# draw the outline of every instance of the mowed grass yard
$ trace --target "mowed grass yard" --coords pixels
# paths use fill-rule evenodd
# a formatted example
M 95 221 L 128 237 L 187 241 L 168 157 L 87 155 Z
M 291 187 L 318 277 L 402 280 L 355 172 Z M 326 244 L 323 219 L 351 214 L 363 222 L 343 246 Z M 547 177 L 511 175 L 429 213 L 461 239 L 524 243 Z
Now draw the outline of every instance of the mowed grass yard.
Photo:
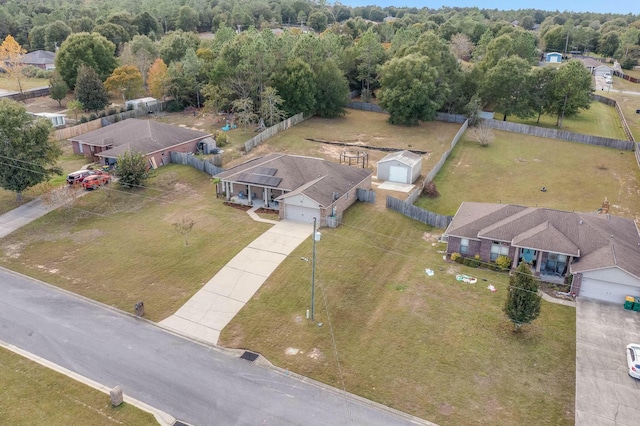
M 611 214 L 640 219 L 640 171 L 633 152 L 534 137 L 495 130 L 496 137 L 489 147 L 483 147 L 465 137 L 458 144 L 434 181 L 441 196 L 435 199 L 420 198 L 416 204 L 422 208 L 442 214 L 454 215 L 462 201 L 506 203 L 544 207 L 572 211 L 591 212 L 600 208 L 605 197 L 611 202 Z M 547 192 L 539 191 L 543 186 L 547 188 Z
M 158 322 L 175 312 L 225 264 L 250 242 L 270 226 L 252 221 L 246 213 L 223 205 L 222 200 L 216 198 L 215 187 L 206 174 L 187 166 L 169 165 L 159 169 L 143 190 L 123 190 L 116 184 L 94 191 L 76 200 L 71 209 L 61 208 L 43 217 L 0 240 L 0 265 L 50 283 L 128 312 L 133 312 L 135 303 L 141 300 L 145 302 L 146 318 Z M 173 225 L 184 218 L 192 219 L 195 223 L 187 246 Z
M 62 426 L 83 424 L 100 426 L 115 425 L 157 425 L 157 422 L 152 415 L 125 403 L 117 407 L 112 407 L 108 394 L 97 391 L 0 347 L 0 377 L 2 377 L 2 392 L 0 392 L 0 420 L 3 425 L 22 426 Z
M 430 228 L 392 211 L 381 211 L 371 204 L 356 203 L 345 215 L 343 225 L 336 229 L 322 229 L 322 239 L 317 244 L 316 295 L 316 322 L 307 321 L 305 314 L 310 305 L 311 265 L 299 258 L 311 258 L 311 241 L 306 241 L 272 274 L 256 295 L 222 332 L 220 343 L 225 346 L 257 351 L 279 366 L 442 425 L 483 424 L 508 425 L 531 424 L 573 424 L 575 377 L 575 309 L 543 302 L 541 316 L 521 333 L 517 334 L 502 312 L 508 281 L 508 275 L 445 262 L 440 251 L 445 247 L 436 242 L 442 230 Z M 476 285 L 458 283 L 454 276 L 461 271 L 480 278 Z M 436 274 L 429 278 L 424 268 L 432 268 Z M 492 292 L 486 288 L 491 283 L 499 290 Z
M 622 140 L 627 140 L 620 120 L 614 108 L 600 102 L 592 101 L 589 109 L 583 110 L 576 116 L 568 117 L 563 120 L 562 128 L 556 127 L 557 117 L 546 115 L 541 116 L 538 124 L 537 117 L 526 119 L 521 119 L 515 116 L 506 117 L 508 121 L 546 128 L 558 129 L 575 133 L 591 135 Z M 501 114 L 495 114 L 494 119 L 502 120 L 503 115 Z

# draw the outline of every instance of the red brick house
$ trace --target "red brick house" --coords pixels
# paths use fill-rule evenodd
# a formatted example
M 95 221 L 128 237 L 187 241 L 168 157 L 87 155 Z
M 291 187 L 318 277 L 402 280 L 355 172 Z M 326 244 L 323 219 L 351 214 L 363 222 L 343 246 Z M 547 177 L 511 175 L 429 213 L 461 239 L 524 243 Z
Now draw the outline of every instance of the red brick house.
M 83 155 L 90 161 L 98 161 L 102 164 L 115 164 L 117 157 L 128 151 L 143 153 L 152 168 L 169 163 L 169 152 L 196 152 L 198 142 L 208 139 L 212 142 L 211 135 L 200 131 L 158 122 L 153 120 L 142 120 L 130 118 L 75 137 L 71 139 L 74 154 Z
M 607 212 L 609 204 L 606 200 L 600 213 L 579 213 L 543 208 L 472 202 L 463 202 L 445 232 L 447 240 L 447 254 L 458 253 L 466 257 L 479 256 L 483 262 L 491 262 L 501 255 L 510 257 L 514 270 L 522 260 L 532 264 L 532 271 L 542 279 L 549 281 L 573 274 L 572 291 L 577 295 L 619 303 L 623 303 L 626 295 L 640 297 L 640 233 L 635 222 L 631 219 L 611 215 Z

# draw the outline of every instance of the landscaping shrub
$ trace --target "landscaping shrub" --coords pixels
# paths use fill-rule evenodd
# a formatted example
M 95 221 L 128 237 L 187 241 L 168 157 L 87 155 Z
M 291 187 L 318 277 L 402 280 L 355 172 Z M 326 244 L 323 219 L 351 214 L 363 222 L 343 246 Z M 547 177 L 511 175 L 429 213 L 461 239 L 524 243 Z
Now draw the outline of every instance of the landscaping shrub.
M 115 114 L 114 113 L 113 118 L 114 123 L 117 122 L 121 121 L 121 118 L 119 114 Z
M 460 253 L 457 252 L 453 252 L 450 257 L 451 257 L 451 260 L 458 263 L 462 263 L 464 260 Z
M 215 135 L 216 145 L 217 147 L 221 147 L 225 146 L 228 142 L 228 136 L 225 132 L 219 131 L 217 131 Z
M 94 113 L 92 112 L 89 117 L 89 121 L 92 121 L 97 119 L 99 117 Z
M 184 110 L 184 107 L 177 102 L 176 103 L 173 99 L 172 101 L 168 102 L 166 108 L 168 113 L 169 112 L 180 112 Z
M 128 104 L 126 110 L 129 111 L 134 109 L 134 108 L 133 104 Z
M 106 117 L 107 113 L 106 115 L 105 111 L 101 111 L 98 116 L 101 118 L 102 118 Z
M 435 183 L 432 181 L 428 181 L 425 185 L 422 191 L 423 195 L 429 198 L 436 198 L 440 196 Z
M 480 257 L 477 253 L 473 258 L 469 257 L 465 258 L 465 262 L 464 264 L 470 267 L 474 268 L 478 268 L 482 262 Z
M 497 258 L 495 264 L 502 270 L 509 270 L 512 262 L 512 260 L 507 256 L 502 255 Z
M 79 121 L 81 123 L 85 123 L 89 121 L 86 116 L 83 115 L 83 117 L 82 115 Z
M 463 262 L 462 262 L 465 266 L 472 267 L 473 261 L 474 261 L 473 258 L 469 257 L 463 257 Z
M 111 108 L 110 110 L 109 108 L 108 115 L 113 115 L 117 114 L 117 110 L 115 108 Z

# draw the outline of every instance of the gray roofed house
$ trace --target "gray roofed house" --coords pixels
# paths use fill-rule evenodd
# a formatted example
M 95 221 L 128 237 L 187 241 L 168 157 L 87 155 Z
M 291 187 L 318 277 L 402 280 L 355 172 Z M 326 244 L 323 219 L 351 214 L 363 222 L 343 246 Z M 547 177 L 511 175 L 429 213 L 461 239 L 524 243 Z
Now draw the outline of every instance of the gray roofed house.
M 572 275 L 572 292 L 576 295 L 623 303 L 625 295 L 640 296 L 640 234 L 634 220 L 608 214 L 609 203 L 606 199 L 598 213 L 581 213 L 542 208 L 534 208 L 515 205 L 463 202 L 445 233 L 448 239 L 447 254 L 456 253 L 472 257 L 478 254 L 484 262 L 495 261 L 498 256 L 505 255 L 513 260 L 512 268 L 516 268 L 519 262 L 524 260 L 532 264 L 535 274 L 544 280 L 552 281 Z
M 92 161 L 100 160 L 104 164 L 114 164 L 117 157 L 128 151 L 138 152 L 144 155 L 149 162 L 151 167 L 159 166 L 169 162 L 169 152 L 195 152 L 199 141 L 211 140 L 211 135 L 200 131 L 150 120 L 142 120 L 130 118 L 75 137 L 71 139 L 73 150 L 75 154 L 83 155 Z
M 21 57 L 20 62 L 25 65 L 31 65 L 42 69 L 51 70 L 55 68 L 55 53 L 43 50 L 37 50 L 26 54 Z
M 313 157 L 275 153 L 255 158 L 216 175 L 219 180 L 218 189 L 228 202 L 247 205 L 260 206 L 278 211 L 281 219 L 309 222 L 316 218 L 320 226 L 329 226 L 338 222 L 343 213 L 356 199 L 356 188 L 370 189 L 372 171 L 362 168 L 349 166 Z

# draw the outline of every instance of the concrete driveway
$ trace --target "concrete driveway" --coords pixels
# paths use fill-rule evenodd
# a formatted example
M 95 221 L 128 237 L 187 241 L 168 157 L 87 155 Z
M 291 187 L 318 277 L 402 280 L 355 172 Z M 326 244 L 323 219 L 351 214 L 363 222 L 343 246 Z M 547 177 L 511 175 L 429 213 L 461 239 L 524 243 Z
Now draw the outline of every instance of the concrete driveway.
M 282 261 L 301 243 L 312 234 L 314 225 L 284 220 L 279 222 L 252 242 L 232 259 L 199 291 L 173 315 L 158 323 L 171 330 L 208 343 L 217 344 L 220 332 L 250 299 Z
M 626 345 L 632 342 L 640 343 L 640 312 L 625 310 L 622 304 L 614 304 L 578 297 L 576 309 L 576 422 L 576 426 L 640 425 L 640 381 L 627 376 Z

